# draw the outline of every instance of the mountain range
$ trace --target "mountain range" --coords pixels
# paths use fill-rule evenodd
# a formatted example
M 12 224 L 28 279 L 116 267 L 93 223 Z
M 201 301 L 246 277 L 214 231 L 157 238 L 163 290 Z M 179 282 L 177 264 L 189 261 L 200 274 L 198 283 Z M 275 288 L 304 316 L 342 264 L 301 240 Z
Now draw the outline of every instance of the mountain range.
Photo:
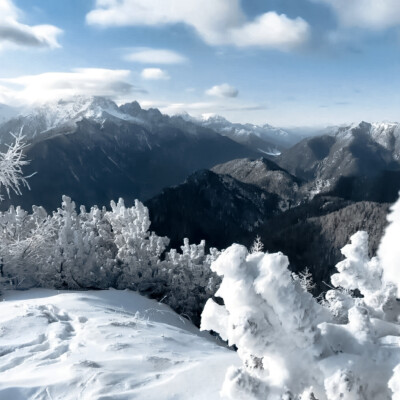
M 186 121 L 179 117 L 170 117 L 163 115 L 156 109 L 143 110 L 136 101 L 119 107 L 110 100 L 96 97 L 88 98 L 79 97 L 69 101 L 64 101 L 38 108 L 26 115 L 21 115 L 0 125 L 0 138 L 4 144 L 13 139 L 9 132 L 22 132 L 28 142 L 26 154 L 31 163 L 25 170 L 27 175 L 35 174 L 29 181 L 31 190 L 24 193 L 21 197 L 13 195 L 2 203 L 3 209 L 10 204 L 17 204 L 29 209 L 34 204 L 40 204 L 50 210 L 56 208 L 59 204 L 62 194 L 69 193 L 80 204 L 88 206 L 95 204 L 106 205 L 113 199 L 123 196 L 130 205 L 136 197 L 144 201 L 160 192 L 163 188 L 183 182 L 187 176 L 197 170 L 211 167 L 216 164 L 240 157 L 257 156 L 256 152 L 221 135 L 212 130 Z
M 283 152 L 276 160 L 280 166 L 296 176 L 308 182 L 307 191 L 312 194 L 323 193 L 334 195 L 354 200 L 366 200 L 382 202 L 393 202 L 397 199 L 400 188 L 400 125 L 396 123 L 388 123 L 374 124 L 362 122 L 350 126 L 338 128 L 328 135 L 307 138 Z
M 400 125 L 396 123 L 362 123 L 329 128 L 317 135 L 304 138 L 268 125 L 236 124 L 217 116 L 197 120 L 189 115 L 168 116 L 155 109 L 144 110 L 136 101 L 119 106 L 109 99 L 96 97 L 77 97 L 70 100 L 45 105 L 17 115 L 5 106 L 0 109 L 12 112 L 0 125 L 0 139 L 3 146 L 13 139 L 9 132 L 22 132 L 28 143 L 26 154 L 31 163 L 24 171 L 28 175 L 35 173 L 29 180 L 31 190 L 5 200 L 1 205 L 4 210 L 11 204 L 21 205 L 27 210 L 34 204 L 43 206 L 49 211 L 59 206 L 63 193 L 71 196 L 78 204 L 107 206 L 112 199 L 123 197 L 129 205 L 136 197 L 145 202 L 150 212 L 153 231 L 171 238 L 171 246 L 178 247 L 186 236 L 193 243 L 205 239 L 208 245 L 223 248 L 236 241 L 249 246 L 258 234 L 268 251 L 282 251 L 290 257 L 292 270 L 300 271 L 307 266 L 316 278 L 319 291 L 324 290 L 322 282 L 328 280 L 330 272 L 341 256 L 340 249 L 357 229 L 366 229 L 371 236 L 370 251 L 372 255 L 385 227 L 388 204 L 396 200 L 400 189 Z
M 254 150 L 269 156 L 276 156 L 280 154 L 281 150 L 291 147 L 302 139 L 302 135 L 294 134 L 281 128 L 277 128 L 267 124 L 262 125 L 233 123 L 221 116 L 217 115 L 207 115 L 200 119 L 194 118 L 187 114 L 182 114 L 181 117 L 186 120 L 205 127 L 212 129 L 220 134 L 229 138 L 234 141 L 249 147 Z

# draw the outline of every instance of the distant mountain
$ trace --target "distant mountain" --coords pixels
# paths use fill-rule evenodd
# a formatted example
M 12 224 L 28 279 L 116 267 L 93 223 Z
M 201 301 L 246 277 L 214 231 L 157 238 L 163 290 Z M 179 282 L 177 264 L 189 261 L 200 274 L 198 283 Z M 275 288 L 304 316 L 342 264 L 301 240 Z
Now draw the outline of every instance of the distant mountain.
M 196 119 L 187 114 L 182 114 L 181 117 L 204 127 L 210 128 L 223 135 L 239 143 L 247 146 L 254 150 L 270 156 L 274 156 L 279 155 L 281 150 L 292 146 L 303 138 L 302 137 L 284 130 L 267 124 L 263 125 L 233 123 L 221 116 L 209 116 L 202 119 Z
M 365 200 L 385 202 L 391 202 L 395 200 L 400 187 L 400 174 L 399 151 L 400 145 L 399 134 L 400 130 L 397 124 L 371 124 L 363 122 L 357 125 L 337 128 L 329 135 L 314 137 L 305 139 L 291 148 L 282 152 L 276 161 L 280 166 L 299 178 L 309 181 L 308 190 L 311 195 L 319 193 L 328 193 L 355 200 Z
M 44 135 L 50 136 L 56 132 L 66 132 L 73 131 L 76 127 L 78 122 L 87 119 L 101 124 L 106 121 L 111 121 L 117 124 L 128 122 L 148 127 L 151 122 L 149 122 L 156 112 L 160 114 L 158 110 L 143 111 L 142 118 L 137 118 L 130 113 L 123 111 L 140 107 L 137 102 L 119 108 L 116 103 L 107 98 L 92 96 L 76 96 L 68 100 L 62 100 L 45 104 L 39 107 L 33 108 L 9 119 L 0 125 L 0 138 L 7 138 L 10 132 L 18 132 L 22 129 L 23 133 L 28 140 Z
M 0 124 L 1 124 L 18 115 L 19 109 L 17 108 L 11 107 L 7 105 L 3 104 L 0 104 Z
M 241 182 L 254 185 L 269 193 L 276 194 L 280 199 L 280 206 L 281 210 L 285 210 L 297 204 L 303 197 L 301 190 L 301 186 L 304 182 L 289 173 L 270 160 L 265 158 L 253 159 L 246 158 L 229 161 L 226 163 L 214 166 L 211 170 L 222 175 L 228 175 Z
M 237 241 L 241 242 L 245 236 L 254 240 L 256 229 L 262 225 L 268 219 L 280 212 L 279 205 L 279 197 L 275 194 L 268 193 L 254 185 L 243 183 L 227 175 L 219 175 L 211 171 L 203 170 L 192 175 L 181 185 L 166 189 L 160 194 L 146 202 L 152 223 L 151 228 L 160 235 L 168 235 L 172 246 L 178 246 L 184 237 L 190 238 L 191 242 L 198 242 L 204 238 L 208 245 L 224 248 Z
M 278 195 L 266 192 L 257 185 L 243 183 L 227 175 L 219 175 L 209 171 L 201 171 L 191 176 L 181 185 L 164 190 L 161 194 L 146 202 L 152 222 L 151 228 L 161 235 L 165 235 L 171 238 L 172 246 L 178 246 L 186 236 L 193 243 L 205 238 L 207 246 L 225 248 L 235 241 L 250 247 L 256 236 L 260 236 L 265 250 L 271 252 L 281 251 L 289 257 L 291 270 L 298 272 L 308 268 L 311 272 L 317 285 L 316 294 L 328 289 L 323 282 L 327 282 L 336 264 L 343 258 L 340 250 L 349 240 L 350 236 L 360 230 L 365 230 L 370 234 L 369 248 L 371 256 L 376 254 L 377 247 L 387 222 L 386 217 L 390 204 L 363 201 L 355 202 L 337 197 L 320 196 L 302 202 L 296 207 L 283 211 L 279 205 L 281 199 Z
M 390 122 L 376 123 L 361 122 L 361 124 L 338 128 L 334 133 L 337 137 L 345 140 L 350 138 L 360 132 L 368 136 L 376 143 L 380 145 L 391 153 L 393 159 L 400 160 L 400 124 L 395 122 L 393 123 Z
M 13 196 L 0 204 L 3 209 L 10 204 L 21 205 L 29 209 L 32 204 L 42 205 L 50 211 L 60 205 L 61 194 L 69 194 L 78 204 L 91 205 L 108 205 L 111 199 L 123 197 L 130 203 L 136 198 L 144 200 L 157 194 L 165 187 L 181 183 L 190 174 L 199 169 L 208 168 L 216 164 L 240 157 L 254 157 L 257 153 L 211 130 L 191 123 L 175 117 L 171 118 L 161 114 L 157 109 L 143 110 L 136 101 L 119 107 L 110 100 L 102 98 L 79 98 L 66 102 L 61 101 L 35 110 L 26 115 L 15 118 L 0 126 L 0 134 L 7 138 L 9 129 L 17 131 L 23 127 L 23 133 L 30 139 L 26 154 L 31 164 L 23 170 L 27 175 L 37 172 L 29 181 L 32 190 L 25 191 L 23 196 Z

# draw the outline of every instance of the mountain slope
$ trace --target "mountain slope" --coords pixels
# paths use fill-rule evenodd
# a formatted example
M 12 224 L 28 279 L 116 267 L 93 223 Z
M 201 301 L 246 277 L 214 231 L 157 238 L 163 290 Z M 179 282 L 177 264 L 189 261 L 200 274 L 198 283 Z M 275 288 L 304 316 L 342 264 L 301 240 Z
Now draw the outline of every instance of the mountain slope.
M 162 193 L 146 202 L 150 212 L 150 218 L 152 222 L 151 229 L 162 235 L 166 234 L 171 240 L 171 247 L 177 247 L 185 236 L 192 242 L 199 242 L 202 238 L 206 240 L 207 245 L 220 248 L 224 248 L 236 241 L 240 241 L 247 236 L 253 238 L 255 229 L 266 220 L 279 211 L 279 196 L 267 193 L 256 186 L 240 182 L 227 175 L 219 175 L 211 171 L 204 170 L 191 175 L 184 183 L 176 187 L 165 189 Z
M 340 251 L 348 242 L 350 237 L 359 230 L 363 230 L 369 232 L 369 248 L 370 256 L 376 255 L 377 249 L 387 223 L 386 218 L 390 205 L 386 203 L 366 202 L 359 202 L 353 203 L 349 201 L 333 197 L 321 196 L 290 210 L 276 217 L 272 218 L 257 231 L 267 251 L 272 252 L 281 251 L 290 258 L 291 269 L 298 272 L 308 268 L 317 284 L 317 293 L 328 290 L 328 287 L 322 282 L 329 282 L 330 276 L 334 271 L 335 265 L 344 258 Z
M 285 201 L 281 206 L 282 209 L 290 208 L 290 206 L 296 204 L 302 197 L 300 191 L 300 187 L 303 182 L 299 179 L 290 174 L 272 161 L 265 158 L 253 159 L 243 159 L 233 160 L 226 163 L 214 166 L 211 170 L 219 174 L 228 175 L 241 182 L 255 185 L 267 192 L 275 194 Z
M 0 104 L 0 124 L 1 124 L 9 120 L 17 115 L 18 115 L 18 109 L 16 108 L 14 108 L 4 104 Z
M 305 139 L 291 148 L 285 151 L 277 158 L 277 162 L 280 166 L 296 176 L 309 181 L 308 190 L 312 193 L 328 193 L 355 200 L 365 200 L 389 202 L 396 201 L 397 193 L 400 188 L 400 164 L 397 159 L 396 146 L 392 140 L 395 129 L 391 127 L 383 132 L 381 126 L 364 123 L 355 126 L 340 128 L 331 135 L 327 135 Z

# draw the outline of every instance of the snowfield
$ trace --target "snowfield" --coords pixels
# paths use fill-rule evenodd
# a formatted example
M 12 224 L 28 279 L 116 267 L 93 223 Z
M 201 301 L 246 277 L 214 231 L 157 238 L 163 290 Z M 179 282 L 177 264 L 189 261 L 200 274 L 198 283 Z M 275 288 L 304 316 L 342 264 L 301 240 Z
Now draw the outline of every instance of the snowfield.
M 209 334 L 200 332 L 196 327 L 176 314 L 168 307 L 133 292 L 112 290 L 80 292 L 67 292 L 52 290 L 35 289 L 23 292 L 12 291 L 6 292 L 0 305 L 0 400 L 39 400 L 84 399 L 109 400 L 218 399 L 227 368 L 231 365 L 240 366 L 240 361 L 236 353 L 222 346 Z

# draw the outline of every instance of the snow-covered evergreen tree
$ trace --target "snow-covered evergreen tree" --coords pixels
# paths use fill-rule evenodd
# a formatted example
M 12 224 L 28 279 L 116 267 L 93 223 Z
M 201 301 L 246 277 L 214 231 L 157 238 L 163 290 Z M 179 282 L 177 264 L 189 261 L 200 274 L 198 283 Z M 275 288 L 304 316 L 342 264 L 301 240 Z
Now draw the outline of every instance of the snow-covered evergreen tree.
M 125 206 L 123 199 L 119 199 L 118 203 L 111 202 L 111 211 L 106 213 L 105 217 L 110 224 L 114 237 L 114 242 L 117 248 L 117 261 L 121 271 L 117 284 L 119 288 L 128 288 L 145 292 L 157 285 L 159 279 L 160 257 L 165 250 L 170 240 L 165 237 L 160 237 L 149 231 L 150 223 L 148 209 L 139 201 L 135 200 L 135 206 L 129 208 Z
M 227 372 L 222 394 L 229 398 L 281 400 L 285 399 L 332 400 L 342 399 L 347 400 L 386 400 L 400 398 L 400 305 L 396 297 L 399 288 L 397 272 L 400 264 L 397 245 L 400 222 L 400 199 L 393 208 L 389 219 L 390 223 L 378 252 L 379 257 L 370 259 L 368 255 L 368 234 L 360 231 L 351 238 L 351 243 L 342 249 L 345 259 L 337 265 L 338 273 L 332 276 L 332 285 L 337 288 L 327 292 L 325 300 L 320 304 L 302 287 L 298 278 L 293 279 L 287 269 L 288 259 L 281 254 L 249 254 L 244 246 L 232 245 L 210 267 L 223 279 L 217 294 L 224 299 L 224 307 L 209 299 L 202 315 L 202 329 L 217 331 L 230 345 L 236 345 L 244 366 L 240 368 L 230 368 Z
M 166 282 L 169 286 L 168 294 L 165 300 L 173 309 L 177 310 L 180 314 L 188 316 L 192 320 L 198 317 L 196 312 L 200 312 L 207 299 L 214 295 L 219 285 L 220 281 L 219 277 L 211 271 L 210 265 L 217 259 L 220 253 L 217 249 L 211 248 L 209 254 L 206 254 L 204 240 L 199 245 L 189 244 L 189 240 L 185 237 L 183 246 L 181 246 L 181 254 L 174 249 L 170 250 L 166 255 L 163 265 L 163 271 L 167 276 Z

